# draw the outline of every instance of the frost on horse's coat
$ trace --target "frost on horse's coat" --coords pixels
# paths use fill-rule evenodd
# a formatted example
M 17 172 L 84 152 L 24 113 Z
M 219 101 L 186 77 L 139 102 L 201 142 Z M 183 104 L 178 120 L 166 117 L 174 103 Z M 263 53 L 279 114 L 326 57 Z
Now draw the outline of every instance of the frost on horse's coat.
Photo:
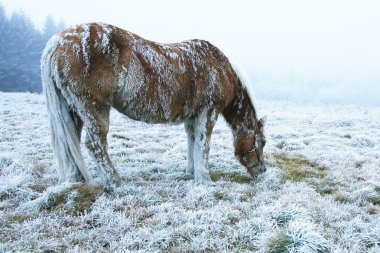
M 91 183 L 92 179 L 84 164 L 79 145 L 82 128 L 86 130 L 86 145 L 96 162 L 98 173 L 104 184 L 120 184 L 120 179 L 109 158 L 107 151 L 107 136 L 109 125 L 109 115 L 111 107 L 133 119 L 150 123 L 184 123 L 188 138 L 188 172 L 192 172 L 197 181 L 209 180 L 208 167 L 208 159 L 209 145 L 212 129 L 221 112 L 233 131 L 235 151 L 237 157 L 254 177 L 265 170 L 262 153 L 265 140 L 262 122 L 257 119 L 255 109 L 245 88 L 247 84 L 223 53 L 209 42 L 200 40 L 191 40 L 179 43 L 162 44 L 146 40 L 134 34 L 116 27 L 100 23 L 93 23 L 76 26 L 68 29 L 53 37 L 48 43 L 44 51 L 41 62 L 41 70 L 44 89 L 47 101 L 53 148 L 57 157 L 62 180 L 74 182 L 81 180 Z

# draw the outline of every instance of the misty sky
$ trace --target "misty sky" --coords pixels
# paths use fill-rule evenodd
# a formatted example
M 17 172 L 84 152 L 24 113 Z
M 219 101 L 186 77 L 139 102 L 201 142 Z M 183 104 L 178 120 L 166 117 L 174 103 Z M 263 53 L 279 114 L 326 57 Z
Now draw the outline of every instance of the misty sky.
M 286 77 L 286 82 L 303 83 L 315 83 L 320 79 L 325 86 L 331 85 L 342 86 L 345 82 L 359 91 L 361 86 L 375 90 L 375 95 L 380 95 L 380 0 L 320 0 L 316 1 L 298 0 L 279 1 L 237 0 L 233 1 L 217 0 L 193 0 L 189 1 L 173 0 L 105 1 L 85 0 L 0 0 L 9 15 L 14 10 L 23 10 L 33 21 L 37 27 L 42 27 L 45 17 L 51 13 L 56 20 L 63 19 L 67 26 L 85 22 L 100 21 L 116 25 L 149 39 L 161 42 L 173 42 L 195 38 L 205 39 L 213 43 L 250 73 L 258 74 L 254 78 L 263 88 L 272 86 L 264 81 L 275 83 Z M 371 91 L 372 101 L 377 99 Z M 276 88 L 276 93 L 282 90 Z M 367 97 L 364 93 L 363 98 Z

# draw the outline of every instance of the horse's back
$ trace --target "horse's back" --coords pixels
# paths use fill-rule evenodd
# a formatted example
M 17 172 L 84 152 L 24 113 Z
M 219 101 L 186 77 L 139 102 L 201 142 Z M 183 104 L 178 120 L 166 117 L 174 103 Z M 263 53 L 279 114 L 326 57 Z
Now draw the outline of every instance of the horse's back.
M 132 118 L 154 123 L 173 122 L 180 122 L 193 117 L 205 107 L 216 107 L 219 112 L 232 101 L 236 94 L 238 81 L 226 56 L 218 49 L 209 42 L 201 40 L 191 40 L 178 43 L 163 44 L 140 39 L 133 42 L 132 53 L 128 66 L 124 69 L 122 78 L 119 83 L 119 88 L 114 100 L 116 108 Z

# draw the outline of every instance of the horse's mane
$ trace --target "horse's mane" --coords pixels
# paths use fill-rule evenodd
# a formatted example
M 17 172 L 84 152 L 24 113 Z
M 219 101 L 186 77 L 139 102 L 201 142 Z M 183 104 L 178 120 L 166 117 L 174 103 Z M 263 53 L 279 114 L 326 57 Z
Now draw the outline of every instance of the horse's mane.
M 256 104 L 256 99 L 254 93 L 252 84 L 247 74 L 243 70 L 240 66 L 230 60 L 230 63 L 233 69 L 237 75 L 243 87 L 247 93 L 254 109 L 255 110 L 257 119 L 261 118 L 259 116 L 259 115 Z

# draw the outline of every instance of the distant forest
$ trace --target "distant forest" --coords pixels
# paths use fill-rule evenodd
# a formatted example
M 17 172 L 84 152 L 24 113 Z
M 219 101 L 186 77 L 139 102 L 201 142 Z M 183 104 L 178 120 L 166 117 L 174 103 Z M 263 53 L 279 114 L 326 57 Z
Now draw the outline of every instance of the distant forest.
M 42 31 L 36 29 L 30 18 L 26 16 L 23 12 L 15 12 L 8 18 L 2 5 L 0 3 L 0 91 L 11 92 L 42 92 L 40 73 L 40 60 L 42 52 L 47 42 L 52 35 L 63 30 L 66 26 L 62 21 L 57 24 L 54 20 L 52 16 L 48 16 L 45 21 Z

